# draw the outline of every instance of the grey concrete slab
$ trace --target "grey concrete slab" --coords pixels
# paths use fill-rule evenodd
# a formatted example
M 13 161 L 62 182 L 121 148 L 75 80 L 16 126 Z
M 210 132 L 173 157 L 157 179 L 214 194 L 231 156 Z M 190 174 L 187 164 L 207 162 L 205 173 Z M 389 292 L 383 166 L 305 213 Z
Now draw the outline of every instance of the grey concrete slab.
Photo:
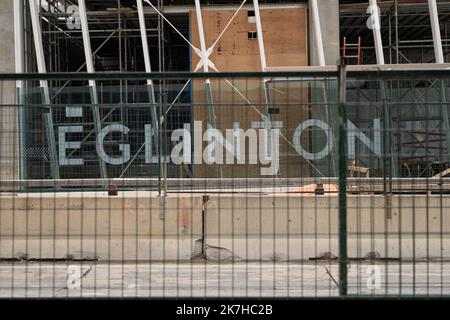
M 0 262 L 0 297 L 171 297 L 329 297 L 338 296 L 337 287 L 333 279 L 338 279 L 338 267 L 335 262 L 275 263 L 260 262 L 242 263 L 213 263 L 209 262 L 181 263 L 119 263 L 69 262 L 60 263 L 38 262 Z M 356 295 L 414 295 L 450 295 L 450 262 L 383 263 L 351 262 L 349 266 L 349 294 Z

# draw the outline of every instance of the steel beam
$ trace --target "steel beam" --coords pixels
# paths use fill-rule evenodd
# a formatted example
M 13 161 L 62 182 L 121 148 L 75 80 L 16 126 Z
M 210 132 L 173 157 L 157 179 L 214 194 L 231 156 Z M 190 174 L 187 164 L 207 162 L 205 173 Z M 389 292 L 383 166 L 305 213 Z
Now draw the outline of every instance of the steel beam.
M 273 161 L 279 157 L 274 155 L 279 151 L 274 149 L 276 149 L 276 142 L 274 139 L 275 137 L 272 131 L 272 125 L 271 118 L 269 110 L 271 107 L 271 102 L 268 85 L 268 79 L 264 77 L 263 82 L 263 89 L 266 102 L 267 110 L 267 115 L 262 119 L 265 124 L 268 131 L 268 135 L 270 138 L 268 142 L 271 153 L 271 160 Z M 264 73 L 267 69 L 267 65 L 265 49 L 263 32 L 260 12 L 258 0 L 253 0 L 253 4 L 254 8 L 257 33 L 261 69 Z M 275 166 L 275 175 L 278 176 L 279 174 L 279 162 L 278 160 L 274 162 Z
M 396 159 L 396 155 L 395 150 L 393 144 L 393 138 L 390 132 L 392 128 L 392 124 L 389 107 L 387 104 L 387 96 L 386 92 L 385 83 L 380 79 L 380 92 L 383 105 L 383 109 L 384 119 L 383 123 L 384 125 L 384 148 L 390 153 L 389 159 L 390 163 L 385 165 L 385 171 L 389 168 L 391 176 L 398 177 L 398 167 Z M 369 0 L 370 6 L 369 8 L 371 16 L 372 28 L 374 40 L 377 65 L 385 65 L 385 62 L 383 48 L 381 33 L 381 25 L 380 21 L 379 8 L 377 4 L 377 0 Z
M 440 64 L 444 63 L 444 58 L 443 53 L 441 36 L 440 31 L 439 19 L 438 14 L 436 0 L 428 0 L 429 11 L 430 15 L 431 24 L 433 40 L 436 62 Z
M 318 6 L 317 0 L 311 0 L 309 1 L 311 12 L 315 39 L 316 49 L 316 53 L 318 58 L 318 62 L 320 67 L 325 67 L 326 65 L 324 49 L 322 35 L 322 31 Z M 336 108 L 329 109 L 328 99 L 325 85 L 324 81 L 319 83 L 320 89 L 322 96 L 325 112 L 325 116 L 333 129 L 334 133 L 338 135 L 338 130 L 335 119 L 337 119 L 338 115 Z M 338 152 L 336 141 L 334 146 L 335 152 L 331 157 L 333 162 L 332 166 L 334 171 L 334 175 L 338 176 L 337 159 L 336 153 Z
M 439 19 L 438 14 L 436 0 L 428 0 L 428 3 L 430 16 L 432 32 L 434 49 L 436 64 L 441 64 L 445 63 L 444 59 L 440 29 Z M 442 105 L 441 112 L 442 112 L 443 126 L 446 134 L 447 144 L 447 159 L 450 164 L 450 127 L 448 110 L 447 99 L 447 85 L 444 79 L 439 80 L 440 93 L 440 97 Z
M 195 0 L 195 4 L 197 20 L 200 43 L 201 57 L 204 72 L 207 73 L 209 72 L 209 64 L 208 49 L 207 51 L 203 24 L 200 0 Z M 214 104 L 212 92 L 211 80 L 208 77 L 205 81 L 205 89 L 208 107 L 210 126 L 215 129 L 217 128 L 216 123 L 215 109 Z M 218 177 L 222 178 L 222 169 L 219 164 L 217 167 L 217 173 Z
M 152 117 L 151 121 L 154 133 L 153 138 L 156 149 L 156 153 L 160 158 L 159 149 L 159 133 L 160 123 L 157 110 L 156 103 L 155 95 L 154 84 L 152 79 L 147 79 L 147 87 L 149 98 L 149 100 Z M 141 37 L 142 41 L 144 61 L 145 65 L 145 69 L 148 74 L 152 72 L 150 56 L 149 52 L 145 18 L 143 4 L 142 0 L 137 0 L 137 4 Z
M 369 0 L 370 6 L 369 8 L 373 25 L 372 24 L 373 38 L 374 36 L 375 49 L 377 64 L 382 65 L 386 64 L 385 63 L 382 41 L 381 32 L 381 28 L 379 12 L 377 2 L 377 0 Z
M 40 79 L 40 83 L 41 93 L 44 106 L 44 118 L 46 125 L 47 137 L 49 153 L 51 172 L 53 179 L 59 179 L 60 177 L 57 153 L 52 111 L 50 101 L 50 97 L 48 85 L 48 81 Z M 38 71 L 38 73 L 43 74 L 47 73 L 44 55 L 42 39 L 42 34 L 40 22 L 38 3 L 34 0 L 29 0 L 29 4 L 35 49 Z
M 339 68 L 340 74 L 338 82 L 339 92 L 339 102 L 338 125 L 339 132 L 338 141 L 339 165 L 339 184 L 339 223 L 339 255 L 338 259 L 339 265 L 339 296 L 346 296 L 348 292 L 348 278 L 347 235 L 347 205 L 346 201 L 347 177 L 347 148 L 346 125 L 347 121 L 346 112 L 346 70 L 344 65 Z
M 25 119 L 26 110 L 24 105 L 25 103 L 25 80 L 18 80 L 16 83 L 16 89 L 18 109 L 19 117 L 18 121 L 19 129 L 19 175 L 20 179 L 27 179 L 27 168 L 25 151 L 26 145 L 26 130 Z M 20 0 L 14 0 L 14 24 L 15 46 L 15 70 L 17 74 L 23 74 L 25 71 L 24 64 L 25 60 L 24 37 L 24 3 Z
M 259 188 L 265 193 L 286 192 L 283 188 L 289 189 L 296 194 L 303 194 L 298 188 L 311 184 L 339 184 L 339 178 L 333 177 L 291 178 L 245 178 L 209 178 L 207 185 L 204 178 L 168 178 L 168 186 L 170 191 L 188 190 L 192 192 L 204 193 L 212 189 L 215 193 L 219 188 L 226 192 L 238 188 L 245 192 L 254 193 Z M 40 191 L 44 188 L 70 188 L 91 187 L 104 188 L 105 185 L 120 188 L 141 188 L 158 192 L 159 183 L 158 178 L 115 178 L 113 179 L 57 179 L 5 180 L 0 180 L 0 191 L 5 192 L 18 191 L 22 188 L 35 188 Z M 418 191 L 429 190 L 437 194 L 450 192 L 450 177 L 441 175 L 430 178 L 392 178 L 393 192 L 401 194 L 414 194 Z M 384 189 L 384 178 L 346 177 L 347 193 L 359 192 L 380 194 Z M 334 195 L 337 190 L 329 193 Z M 309 190 L 303 193 L 310 193 Z
M 318 7 L 317 0 L 310 0 L 310 7 L 312 15 L 312 19 L 314 30 L 315 41 L 319 66 L 325 66 L 326 64 L 325 59 L 324 48 L 323 44 L 321 27 L 320 20 L 319 11 Z
M 82 31 L 84 50 L 86 63 L 87 73 L 93 73 L 95 72 L 93 64 L 92 53 L 89 32 L 85 0 L 78 0 L 79 7 L 80 19 Z M 89 80 L 89 87 L 92 105 L 91 109 L 93 114 L 94 128 L 96 135 L 101 131 L 101 118 L 98 105 L 98 97 L 96 84 L 96 80 Z M 107 178 L 107 168 L 105 162 L 99 156 L 98 158 L 100 169 L 100 174 L 102 178 Z

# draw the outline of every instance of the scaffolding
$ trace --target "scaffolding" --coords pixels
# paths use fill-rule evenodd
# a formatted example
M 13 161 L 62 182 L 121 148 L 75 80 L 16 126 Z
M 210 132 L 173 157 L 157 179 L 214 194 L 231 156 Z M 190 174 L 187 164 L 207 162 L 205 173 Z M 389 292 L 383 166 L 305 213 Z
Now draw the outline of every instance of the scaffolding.
M 22 14 L 25 20 L 24 27 L 24 38 L 28 41 L 33 38 L 35 43 L 28 43 L 28 48 L 32 54 L 27 56 L 22 72 L 86 72 L 91 73 L 101 71 L 131 72 L 140 70 L 164 72 L 174 70 L 185 71 L 189 70 L 188 60 L 174 59 L 174 52 L 179 53 L 182 43 L 176 40 L 172 41 L 173 34 L 166 32 L 161 16 L 153 12 L 143 11 L 142 1 L 86 1 L 31 0 L 23 1 Z M 77 110 L 58 108 L 53 115 L 47 111 L 45 117 L 46 127 L 53 133 L 52 129 L 68 120 L 80 122 L 80 118 L 93 124 L 83 141 L 85 145 L 89 145 L 87 152 L 94 150 L 98 144 L 95 138 L 104 126 L 118 122 L 127 122 L 128 110 L 112 107 L 117 103 L 127 103 L 129 99 L 129 87 L 138 83 L 119 81 L 104 81 L 99 83 L 89 79 L 89 92 L 70 92 L 75 87 L 84 85 L 80 83 L 54 81 L 49 84 L 41 81 L 42 101 L 45 105 L 62 105 L 66 103 L 74 103 L 73 99 L 78 99 L 80 104 L 90 104 L 92 110 L 86 115 L 81 105 Z M 58 178 L 60 167 L 56 164 L 57 150 L 54 136 L 47 134 L 47 139 L 23 139 L 21 149 L 27 150 L 22 158 L 48 158 L 51 169 L 51 177 Z M 167 84 L 159 82 L 156 86 L 149 80 L 147 102 L 151 107 L 150 117 L 154 132 L 154 147 L 158 151 L 161 146 L 158 138 L 160 110 L 156 107 L 167 102 Z M 34 93 L 33 83 L 28 83 L 21 94 L 28 98 L 28 103 L 38 103 L 39 99 Z M 186 15 L 174 14 L 170 19 L 181 20 L 180 30 L 188 36 L 189 29 Z M 37 114 L 28 114 L 28 122 L 23 115 L 23 120 L 34 132 L 41 125 L 39 121 L 33 124 L 30 119 L 40 116 Z M 100 177 L 107 178 L 109 169 L 100 158 L 92 161 L 98 161 Z M 163 0 L 154 1 L 156 10 L 163 11 Z M 120 172 L 109 172 L 114 176 L 122 176 L 129 167 L 123 167 Z M 23 170 L 22 177 L 26 177 L 28 173 Z M 27 36 L 34 31 L 34 37 Z M 185 52 L 185 56 L 189 56 L 184 45 Z M 177 108 L 173 108 L 172 112 L 178 112 Z M 33 160 L 28 164 L 33 168 Z
M 400 3 L 396 1 L 378 1 L 377 5 L 380 11 L 380 29 L 385 60 L 387 64 L 428 63 L 435 62 L 431 20 L 428 3 Z M 362 64 L 376 64 L 375 47 L 372 32 L 367 26 L 367 22 L 370 17 L 367 4 L 360 4 L 356 5 L 340 5 L 340 28 L 341 40 L 344 36 L 351 43 L 357 43 L 359 36 L 364 44 L 361 48 L 362 54 Z M 449 31 L 450 21 L 450 2 L 437 2 L 438 7 L 439 21 L 442 38 L 442 45 L 445 57 L 449 55 L 450 37 Z
M 35 24 L 24 23 L 28 40 L 30 31 L 34 32 L 34 45 L 29 46 L 30 50 L 35 51 L 36 60 L 32 55 L 27 59 L 24 70 L 28 71 L 49 72 L 88 72 L 109 71 L 128 72 L 143 70 L 147 72 L 182 71 L 190 70 L 190 45 L 194 53 L 202 57 L 202 65 L 197 67 L 205 72 L 210 70 L 218 71 L 207 57 L 218 43 L 219 39 L 208 49 L 203 38 L 200 48 L 194 47 L 188 38 L 190 37 L 189 12 L 194 9 L 198 16 L 197 22 L 201 30 L 200 35 L 204 35 L 201 16 L 202 8 L 200 1 L 195 1 L 195 7 L 189 2 L 171 0 L 170 5 L 165 5 L 163 0 L 147 1 L 134 1 L 121 0 L 117 1 L 53 0 L 25 0 L 24 17 L 31 17 Z M 117 103 L 127 103 L 130 82 L 99 82 L 88 80 L 88 96 L 83 92 L 77 93 L 82 97 L 80 103 L 89 103 L 91 110 L 86 117 L 86 111 L 82 107 L 63 110 L 56 110 L 54 115 L 49 113 L 46 117 L 46 125 L 49 131 L 69 118 L 73 122 L 75 118 L 91 119 L 92 127 L 82 142 L 91 146 L 83 151 L 90 152 L 98 148 L 98 142 L 93 138 L 100 133 L 103 126 L 118 122 L 126 122 L 128 115 L 125 110 L 107 106 Z M 186 82 L 173 98 L 169 89 L 175 85 L 164 81 L 155 84 L 151 81 L 147 81 L 148 101 L 151 110 L 150 115 L 153 131 L 154 147 L 158 153 L 164 154 L 168 144 L 166 133 L 175 125 L 164 119 L 189 117 L 185 108 L 176 107 L 184 102 L 182 95 L 190 95 L 190 81 Z M 46 142 L 22 141 L 22 145 L 34 146 L 26 149 L 37 158 L 41 156 L 48 157 L 53 179 L 59 177 L 56 142 L 52 134 L 47 134 Z M 43 100 L 46 104 L 62 105 L 78 98 L 71 94 L 69 85 L 74 83 L 53 81 L 50 85 L 42 83 L 51 89 L 42 89 L 44 93 Z M 211 1 L 209 5 L 239 5 L 236 12 L 219 37 L 224 33 L 240 10 L 247 4 L 254 7 L 259 6 L 259 1 L 233 1 Z M 216 129 L 215 110 L 210 81 L 206 78 L 205 89 L 209 107 L 209 126 Z M 263 38 L 258 8 L 257 13 L 258 38 L 262 70 L 266 68 Z M 100 177 L 107 178 L 109 170 L 101 159 L 97 159 Z M 160 164 L 159 176 L 167 177 L 168 172 L 166 160 L 157 159 Z M 103 87 L 117 85 L 117 91 L 106 97 Z M 27 97 L 33 103 L 39 102 L 30 85 Z M 122 168 L 120 172 L 112 172 L 112 176 L 122 176 L 130 169 L 129 165 Z M 269 121 L 266 126 L 271 130 L 270 115 L 261 115 L 262 121 Z M 263 4 L 275 4 L 285 2 L 261 0 Z M 268 111 L 270 98 L 267 91 L 265 94 Z M 217 177 L 222 175 L 220 166 L 218 166 Z M 238 89 L 228 82 L 235 92 Z M 251 104 L 240 91 L 242 97 Z M 30 119 L 37 115 L 28 115 Z M 104 149 L 99 152 L 105 155 Z M 22 176 L 27 177 L 25 171 Z
M 361 64 L 387 64 L 442 63 L 448 61 L 449 40 L 448 27 L 450 20 L 450 2 L 430 0 L 426 3 L 401 3 L 397 0 L 383 2 L 371 0 L 369 9 L 363 4 L 341 5 L 340 26 L 341 38 L 353 43 L 360 40 L 365 44 L 361 48 Z M 442 81 L 418 81 L 413 83 L 396 81 L 378 83 L 378 91 L 385 106 L 394 100 L 399 102 L 383 112 L 387 127 L 397 128 L 397 132 L 391 132 L 385 139 L 385 144 L 391 144 L 390 154 L 394 155 L 386 169 L 391 168 L 394 176 L 411 175 L 423 176 L 429 173 L 431 167 L 438 171 L 448 167 L 450 147 L 449 140 L 449 131 L 446 89 L 447 84 Z M 436 110 L 423 96 L 436 95 L 436 102 L 442 103 L 441 114 L 436 114 Z M 353 100 L 359 102 L 361 84 L 354 85 Z M 414 105 L 413 101 L 419 101 L 413 112 L 404 107 Z M 367 103 L 374 98 L 362 95 L 362 99 Z M 415 174 L 411 174 L 411 166 L 418 167 Z M 369 25 L 372 21 L 379 23 L 378 27 Z M 374 14 L 381 17 L 371 20 Z
M 204 61 L 195 70 L 218 71 L 208 57 L 215 44 L 209 48 L 201 40 L 201 48 L 194 48 L 190 42 L 189 11 L 195 11 L 201 18 L 203 2 L 193 1 L 134 0 L 102 1 L 92 0 L 23 0 L 24 42 L 23 52 L 28 52 L 23 61 L 22 72 L 83 72 L 116 71 L 120 72 L 185 71 L 191 70 L 190 62 L 191 48 Z M 84 82 L 41 82 L 39 91 L 30 80 L 20 86 L 19 98 L 31 104 L 62 106 L 44 114 L 45 124 L 32 121 L 41 111 L 21 112 L 21 124 L 33 129 L 45 125 L 48 129 L 47 142 L 41 137 L 21 137 L 21 150 L 26 150 L 22 158 L 45 158 L 49 160 L 48 176 L 59 177 L 61 168 L 56 165 L 57 149 L 51 128 L 68 120 L 91 125 L 83 139 L 85 152 L 94 152 L 98 143 L 95 139 L 102 127 L 114 123 L 131 121 L 133 116 L 124 108 L 114 108 L 115 104 L 126 104 L 131 101 L 148 104 L 148 110 L 139 115 L 151 121 L 150 139 L 157 154 L 165 155 L 170 145 L 167 134 L 185 120 L 191 120 L 190 110 L 182 106 L 191 102 L 191 81 L 180 82 L 164 80 L 146 82 L 147 90 L 143 93 L 132 89 L 140 82 L 118 80 L 88 81 L 88 90 L 81 90 Z M 361 64 L 378 64 L 427 63 L 447 59 L 449 52 L 448 24 L 450 20 L 450 3 L 441 2 L 434 8 L 439 14 L 433 15 L 430 9 L 435 2 L 407 4 L 398 1 L 382 2 L 373 0 L 359 5 L 340 5 L 340 37 L 349 43 L 363 43 L 357 58 Z M 442 81 L 419 81 L 405 86 L 400 81 L 378 82 L 372 93 L 363 94 L 361 88 L 369 83 L 352 84 L 356 90 L 349 90 L 349 99 L 364 104 L 379 95 L 384 106 L 385 144 L 391 157 L 385 170 L 394 170 L 393 176 L 402 176 L 401 167 L 417 163 L 424 155 L 411 155 L 411 148 L 422 149 L 427 153 L 439 142 L 438 155 L 431 154 L 438 167 L 447 167 L 450 159 L 448 111 L 445 106 L 437 116 L 426 103 L 425 95 L 438 93 L 440 103 L 447 106 L 446 83 Z M 87 159 L 97 163 L 99 177 L 141 174 L 168 177 L 167 161 L 160 155 L 157 160 L 159 164 L 158 172 L 151 172 L 147 165 L 134 168 L 129 164 L 117 169 L 107 168 L 101 159 Z M 228 5 L 238 11 L 245 5 L 255 9 L 260 4 L 284 4 L 288 1 L 261 1 L 224 0 L 220 1 L 208 1 L 208 5 Z M 265 61 L 263 34 L 258 8 L 256 15 L 257 38 L 261 61 L 261 71 L 269 70 Z M 205 79 L 205 91 L 209 108 L 209 126 L 216 128 L 214 100 L 209 80 Z M 270 117 L 271 104 L 269 82 L 264 79 L 266 114 L 260 114 L 268 129 L 273 130 Z M 400 104 L 387 108 L 391 100 L 406 104 L 414 100 L 422 101 L 413 117 L 404 115 Z M 313 14 L 312 32 L 318 40 L 322 34 L 316 0 L 314 0 L 309 3 Z M 319 58 L 319 65 L 324 66 L 324 47 L 318 46 L 316 54 Z M 367 29 L 367 20 L 373 15 L 380 28 Z M 370 115 L 358 112 L 358 122 L 371 122 Z M 441 25 L 442 40 L 434 39 L 439 33 L 432 29 Z M 331 109 L 326 115 L 331 124 L 336 116 Z M 79 104 L 78 108 L 64 108 L 64 103 Z M 326 88 L 322 88 L 323 102 L 327 106 Z M 119 140 L 126 144 L 129 137 L 123 133 Z M 141 150 L 142 146 L 133 152 L 132 163 Z M 199 30 L 203 29 L 200 17 L 197 21 Z M 437 54 L 439 47 L 436 43 L 442 44 L 442 54 Z M 22 169 L 21 176 L 25 178 L 29 174 Z M 218 165 L 217 176 L 222 177 L 221 169 Z M 426 155 L 424 164 L 430 164 Z M 76 87 L 81 92 L 72 92 Z M 244 94 L 239 95 L 248 102 Z M 372 8 L 381 7 L 379 12 Z M 82 106 L 89 105 L 90 111 Z M 419 171 L 426 172 L 426 166 Z M 396 128 L 397 132 L 386 128 Z

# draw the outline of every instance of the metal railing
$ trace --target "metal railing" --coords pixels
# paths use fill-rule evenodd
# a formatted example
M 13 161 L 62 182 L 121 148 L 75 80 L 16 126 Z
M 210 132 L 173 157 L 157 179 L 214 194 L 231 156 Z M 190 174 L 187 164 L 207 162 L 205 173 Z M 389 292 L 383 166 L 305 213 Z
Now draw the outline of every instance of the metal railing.
M 307 68 L 294 72 L 210 73 L 0 74 L 1 88 L 0 267 L 0 295 L 5 296 L 286 296 L 382 296 L 448 296 L 450 291 L 450 225 L 449 130 L 447 93 L 450 65 L 408 65 Z M 95 124 L 90 92 L 86 86 L 87 80 L 97 80 L 100 123 Z M 156 101 L 149 100 L 146 79 L 153 79 Z M 203 80 L 210 77 L 212 98 L 207 99 Z M 49 92 L 40 90 L 38 80 L 49 80 Z M 15 81 L 25 84 L 15 92 Z M 76 286 L 64 281 L 75 277 Z M 53 275 L 48 278 L 41 276 L 48 271 Z

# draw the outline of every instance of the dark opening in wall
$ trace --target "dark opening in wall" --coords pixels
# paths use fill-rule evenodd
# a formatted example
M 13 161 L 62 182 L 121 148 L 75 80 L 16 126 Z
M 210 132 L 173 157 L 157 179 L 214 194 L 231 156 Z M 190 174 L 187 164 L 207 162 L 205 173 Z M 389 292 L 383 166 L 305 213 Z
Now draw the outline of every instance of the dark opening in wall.
M 255 11 L 253 10 L 249 10 L 248 12 L 247 10 L 248 18 L 248 23 L 254 23 L 256 22 Z
M 257 38 L 257 32 L 255 31 L 249 31 L 248 34 L 248 39 L 251 40 L 256 40 Z

